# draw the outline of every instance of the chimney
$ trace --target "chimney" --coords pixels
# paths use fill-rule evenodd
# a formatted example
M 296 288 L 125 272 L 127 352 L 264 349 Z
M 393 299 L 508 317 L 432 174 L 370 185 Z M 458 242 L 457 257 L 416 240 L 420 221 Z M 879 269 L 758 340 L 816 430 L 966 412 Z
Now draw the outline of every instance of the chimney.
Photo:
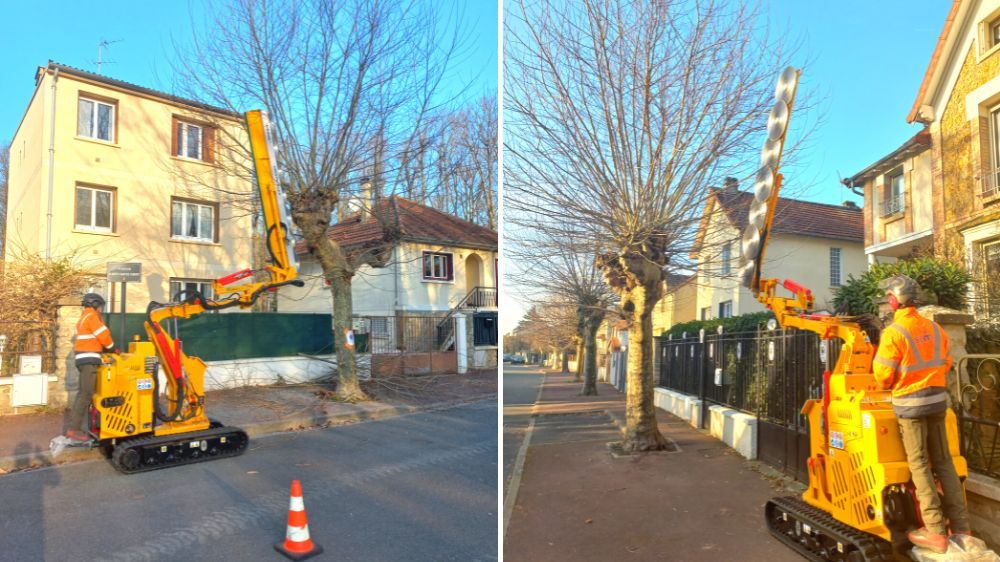
M 852 209 L 857 209 L 859 208 L 857 204 L 853 201 L 846 201 L 842 204 L 846 207 Z
M 371 177 L 366 176 L 361 178 L 360 187 L 360 192 L 358 196 L 358 208 L 360 215 L 360 222 L 364 222 L 372 216 L 372 211 L 374 203 L 373 181 Z
M 738 189 L 739 183 L 737 178 L 733 177 L 724 177 L 723 188 L 724 191 L 734 191 Z

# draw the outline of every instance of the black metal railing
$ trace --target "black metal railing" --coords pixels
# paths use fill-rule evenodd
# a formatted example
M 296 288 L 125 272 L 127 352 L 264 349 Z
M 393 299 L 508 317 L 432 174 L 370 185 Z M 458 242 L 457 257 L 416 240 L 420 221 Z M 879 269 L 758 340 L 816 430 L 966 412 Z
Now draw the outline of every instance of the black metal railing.
M 898 213 L 902 213 L 905 209 L 905 200 L 902 194 L 899 194 L 885 200 L 881 204 L 881 217 L 887 217 Z
M 656 356 L 657 379 L 662 387 L 699 397 L 708 403 L 721 405 L 788 424 L 802 423 L 798 413 L 806 399 L 819 397 L 825 364 L 821 361 L 820 342 L 816 334 L 798 330 L 762 331 L 714 334 L 676 339 L 658 338 Z M 839 350 L 839 342 L 827 342 L 831 349 L 829 357 L 835 358 Z
M 1000 388 L 997 383 L 1000 379 L 1000 355 L 972 354 L 962 358 L 956 366 L 961 383 L 957 402 L 960 427 L 961 450 L 971 470 L 996 478 L 1000 478 Z
M 498 292 L 496 287 L 476 287 L 465 296 L 455 308 L 497 308 L 498 298 Z

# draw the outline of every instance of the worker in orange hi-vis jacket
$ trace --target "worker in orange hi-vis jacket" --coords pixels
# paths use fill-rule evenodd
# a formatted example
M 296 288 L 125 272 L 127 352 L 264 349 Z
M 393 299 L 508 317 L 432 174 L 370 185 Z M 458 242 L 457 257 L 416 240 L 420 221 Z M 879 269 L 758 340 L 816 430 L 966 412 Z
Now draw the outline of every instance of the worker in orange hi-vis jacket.
M 95 388 L 98 367 L 102 362 L 101 353 L 117 353 L 110 332 L 101 319 L 101 312 L 105 304 L 104 297 L 95 293 L 87 293 L 82 300 L 83 312 L 76 326 L 75 347 L 75 361 L 79 376 L 79 389 L 71 410 L 66 438 L 76 441 L 90 441 L 85 424 L 85 419 Z
M 945 421 L 948 399 L 946 388 L 946 375 L 953 362 L 947 336 L 938 324 L 920 315 L 914 307 L 919 285 L 906 275 L 897 275 L 882 281 L 880 286 L 893 313 L 893 322 L 882 331 L 878 349 L 873 365 L 874 376 L 882 388 L 892 390 L 892 405 L 902 433 L 903 443 L 925 526 L 907 534 L 911 543 L 941 553 L 946 552 L 948 547 L 946 517 L 954 534 L 970 534 L 970 524 L 963 489 L 949 452 Z M 939 477 L 944 494 L 943 503 L 937 492 L 934 473 Z

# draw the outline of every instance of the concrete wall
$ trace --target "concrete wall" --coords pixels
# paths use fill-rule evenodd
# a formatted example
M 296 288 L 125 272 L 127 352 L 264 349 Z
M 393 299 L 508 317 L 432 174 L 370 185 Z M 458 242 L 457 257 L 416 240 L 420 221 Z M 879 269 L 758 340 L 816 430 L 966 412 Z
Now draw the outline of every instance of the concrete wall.
M 49 89 L 39 87 L 35 90 L 10 146 L 9 193 L 8 191 L 6 222 L 6 238 L 3 244 L 4 253 L 9 257 L 18 247 L 35 248 L 39 245 L 39 236 L 44 236 L 44 231 L 37 227 L 37 218 L 46 212 L 42 210 L 43 176 L 47 177 L 48 164 L 47 151 L 43 148 L 49 137 L 49 129 L 43 126 L 47 106 L 51 105 Z
M 210 280 L 252 265 L 251 242 L 251 221 L 245 206 L 249 196 L 254 194 L 251 183 L 227 173 L 221 166 L 171 156 L 172 118 L 177 116 L 203 122 L 210 118 L 185 106 L 61 73 L 56 84 L 55 133 L 51 253 L 55 256 L 74 256 L 77 263 L 102 278 L 108 261 L 135 261 L 143 263 L 143 283 L 129 284 L 129 312 L 143 312 L 149 300 L 166 301 L 170 278 Z M 47 74 L 40 82 L 15 141 L 22 144 L 12 160 L 11 203 L 7 227 L 8 240 L 21 244 L 30 252 L 44 254 L 48 195 L 48 131 L 53 119 L 51 100 L 47 98 L 52 77 Z M 218 242 L 196 242 L 171 239 L 170 226 L 172 196 L 218 204 Z M 75 229 L 75 190 L 81 184 L 115 191 L 115 226 L 112 232 L 98 233 Z M 76 136 L 79 94 L 83 94 L 117 101 L 116 135 L 112 142 Z M 236 138 L 245 138 L 242 121 L 214 116 L 217 126 Z M 228 152 L 220 146 L 217 161 L 226 161 Z

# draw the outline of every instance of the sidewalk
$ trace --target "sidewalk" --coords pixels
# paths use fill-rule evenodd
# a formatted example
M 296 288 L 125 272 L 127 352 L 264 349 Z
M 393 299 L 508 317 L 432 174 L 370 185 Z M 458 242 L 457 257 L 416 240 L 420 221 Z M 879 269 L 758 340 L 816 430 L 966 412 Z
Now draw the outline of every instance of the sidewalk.
M 392 383 L 364 382 L 365 389 L 374 400 L 356 405 L 331 401 L 332 386 L 323 384 L 249 387 L 206 392 L 206 408 L 208 416 L 227 425 L 244 429 L 251 438 L 265 434 L 317 426 L 346 424 L 441 408 L 461 403 L 486 399 L 497 395 L 497 371 L 485 371 L 463 375 L 440 375 L 408 378 L 405 385 Z M 96 449 L 69 449 L 53 460 L 49 451 L 50 439 L 64 432 L 67 412 L 0 416 L 0 477 L 7 472 L 54 464 L 103 458 Z
M 709 561 L 730 560 L 780 562 L 802 560 L 798 555 L 768 535 L 763 516 L 764 503 L 772 496 L 793 493 L 751 469 L 751 464 L 722 443 L 665 412 L 657 411 L 661 433 L 678 444 L 680 451 L 614 459 L 605 444 L 621 438 L 617 420 L 624 420 L 625 396 L 607 384 L 599 383 L 598 397 L 577 396 L 581 386 L 569 375 L 548 373 L 536 411 L 536 419 L 504 543 L 504 560 L 654 560 Z

